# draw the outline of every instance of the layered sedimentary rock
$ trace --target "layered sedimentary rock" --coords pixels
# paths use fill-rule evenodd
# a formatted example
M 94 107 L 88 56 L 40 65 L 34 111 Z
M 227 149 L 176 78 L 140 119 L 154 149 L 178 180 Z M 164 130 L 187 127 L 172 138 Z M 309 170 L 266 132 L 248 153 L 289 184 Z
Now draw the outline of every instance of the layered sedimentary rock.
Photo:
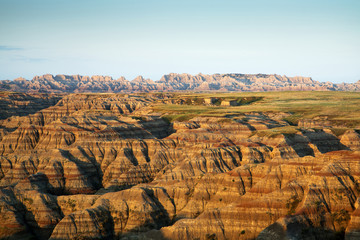
M 25 116 L 14 115 L 2 121 L 1 126 L 4 130 L 0 145 L 0 238 L 21 239 L 247 239 L 299 239 L 325 236 L 330 239 L 345 236 L 349 239 L 356 239 L 359 235 L 360 154 L 358 132 L 351 128 L 336 136 L 330 129 L 305 125 L 291 127 L 285 119 L 292 113 L 251 112 L 220 116 L 199 116 L 183 121 L 168 122 L 150 108 L 151 104 L 160 104 L 164 96 L 157 95 L 127 96 L 120 94 L 71 94 L 64 96 L 54 105 Z M 297 82 L 306 83 L 312 80 L 297 78 Z
M 290 77 L 273 74 L 215 74 L 211 75 L 201 74 L 196 75 L 171 73 L 163 76 L 159 81 L 153 81 L 149 79 L 145 79 L 141 76 L 136 77 L 133 81 L 129 81 L 122 77 L 115 79 L 109 76 L 100 76 L 58 75 L 54 76 L 50 74 L 39 76 L 35 76 L 31 81 L 19 78 L 12 81 L 6 80 L 0 81 L 0 90 L 5 91 L 36 92 L 63 93 L 92 92 L 140 92 L 163 91 L 260 91 L 355 91 L 360 91 L 360 82 L 336 84 L 328 82 L 327 83 L 315 81 L 308 77 Z
M 32 94 L 9 92 L 0 92 L 0 105 L 1 111 L 0 120 L 6 119 L 12 116 L 25 116 L 31 114 L 33 114 L 42 109 L 44 109 L 54 105 L 61 99 L 62 95 L 50 94 Z

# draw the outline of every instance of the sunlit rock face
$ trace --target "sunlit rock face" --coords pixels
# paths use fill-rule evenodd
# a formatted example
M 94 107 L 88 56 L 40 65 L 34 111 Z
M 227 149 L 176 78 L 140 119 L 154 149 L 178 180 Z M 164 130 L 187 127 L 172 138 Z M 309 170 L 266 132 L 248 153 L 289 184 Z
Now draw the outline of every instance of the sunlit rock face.
M 289 113 L 258 112 L 224 116 L 198 116 L 182 121 L 168 122 L 150 107 L 163 101 L 164 96 L 152 95 L 94 94 L 46 95 L 27 95 L 28 98 L 45 99 L 45 108 L 36 108 L 23 114 L 3 108 L 7 115 L 1 120 L 0 167 L 0 238 L 19 239 L 235 239 L 305 239 L 346 237 L 346 239 L 358 239 L 360 230 L 359 215 L 360 168 L 359 135 L 356 130 L 350 129 L 337 136 L 328 130 L 328 125 L 313 127 L 311 122 L 303 121 L 296 131 L 288 132 L 292 127 L 284 119 Z M 190 85 L 197 81 L 210 81 L 229 76 L 203 76 L 171 75 L 163 77 L 162 82 L 177 82 L 182 78 Z M 107 77 L 47 76 L 37 78 L 54 81 L 113 81 Z M 255 76 L 262 81 L 290 81 L 283 77 L 275 76 L 269 80 L 267 76 Z M 311 79 L 297 78 L 291 80 L 303 84 L 312 83 Z M 133 83 L 138 83 L 145 80 L 139 77 Z M 235 76 L 244 79 L 252 76 Z
M 336 84 L 328 82 L 319 82 L 307 77 L 298 76 L 294 77 L 290 77 L 273 74 L 212 74 L 214 75 L 200 74 L 196 75 L 171 73 L 163 76 L 159 81 L 155 81 L 139 76 L 131 81 L 127 80 L 123 77 L 115 79 L 109 76 L 100 76 L 58 75 L 54 76 L 50 74 L 39 76 L 35 76 L 32 80 L 28 80 L 21 78 L 16 79 L 13 81 L 6 80 L 0 81 L 0 90 L 5 91 L 52 93 L 83 93 L 91 92 L 95 93 L 104 92 L 112 93 L 125 92 L 191 91 L 269 91 L 360 91 L 360 82 Z

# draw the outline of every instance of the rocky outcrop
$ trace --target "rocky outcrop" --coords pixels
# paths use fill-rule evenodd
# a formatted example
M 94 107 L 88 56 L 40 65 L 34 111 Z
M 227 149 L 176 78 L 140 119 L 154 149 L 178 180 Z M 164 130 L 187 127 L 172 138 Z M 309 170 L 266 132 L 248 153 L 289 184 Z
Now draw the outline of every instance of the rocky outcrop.
M 54 105 L 61 99 L 62 95 L 48 94 L 30 94 L 22 93 L 4 92 L 0 92 L 0 109 L 1 107 L 0 121 L 8 118 L 12 116 L 24 116 L 38 112 L 38 111 L 49 107 Z
M 122 77 L 118 79 L 114 79 L 108 76 L 92 76 L 92 77 L 76 75 L 58 75 L 54 76 L 50 74 L 35 77 L 30 81 L 20 78 L 13 81 L 6 80 L 0 81 L 0 90 L 5 91 L 30 92 L 67 93 L 90 92 L 122 92 L 181 91 L 278 91 L 360 91 L 360 83 L 349 83 L 335 84 L 328 82 L 324 83 L 315 81 L 308 77 L 290 77 L 273 74 L 215 74 L 211 75 L 201 74 L 196 75 L 171 73 L 163 76 L 159 81 L 153 81 L 149 79 L 145 79 L 141 76 L 136 77 L 133 81 L 129 81 Z
M 360 134 L 354 130 L 348 130 L 341 136 L 340 141 L 342 144 L 355 151 L 357 150 L 358 152 L 360 149 Z
M 359 135 L 354 128 L 335 135 L 331 128 L 311 125 L 291 126 L 284 119 L 292 113 L 251 112 L 219 116 L 196 116 L 183 121 L 166 122 L 160 114 L 152 111 L 151 104 L 160 104 L 171 96 L 160 95 L 88 94 L 71 94 L 62 97 L 56 104 L 24 116 L 11 116 L 1 122 L 2 134 L 0 145 L 0 238 L 21 239 L 247 239 L 298 239 L 320 237 L 357 239 L 359 231 L 360 157 L 358 150 Z M 309 83 L 311 79 L 295 78 L 298 83 Z M 195 81 L 187 76 L 188 85 Z M 173 77 L 163 81 L 178 81 Z M 139 77 L 135 82 L 144 81 Z M 250 76 L 235 76 L 241 78 Z
M 50 239 L 74 239 L 78 238 L 99 239 L 115 238 L 122 235 L 124 232 L 133 231 L 146 231 L 152 229 L 158 229 L 163 226 L 169 224 L 175 212 L 175 208 L 170 198 L 163 189 L 157 188 L 150 188 L 146 189 L 140 188 L 134 188 L 114 193 L 108 193 L 98 198 L 91 208 L 88 208 L 81 211 L 77 211 L 64 217 L 61 221 L 55 228 Z

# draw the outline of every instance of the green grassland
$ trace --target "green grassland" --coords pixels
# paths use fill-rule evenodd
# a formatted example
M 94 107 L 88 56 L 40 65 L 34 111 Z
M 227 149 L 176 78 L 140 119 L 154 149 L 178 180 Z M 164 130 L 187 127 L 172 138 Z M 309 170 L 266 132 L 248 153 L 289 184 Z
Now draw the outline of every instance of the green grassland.
M 291 113 L 292 115 L 286 118 L 287 121 L 296 125 L 297 121 L 302 118 L 311 119 L 318 117 L 322 117 L 326 116 L 330 121 L 345 123 L 350 126 L 355 126 L 360 124 L 360 93 L 354 92 L 268 92 L 224 93 L 196 93 L 176 94 L 173 98 L 206 98 L 213 97 L 227 99 L 235 99 L 247 97 L 261 97 L 262 99 L 246 105 L 223 107 L 225 106 L 207 105 L 166 104 L 158 103 L 153 105 L 153 111 L 162 113 L 169 121 L 184 121 L 196 116 L 217 116 L 219 117 L 229 115 L 240 114 L 251 112 L 282 112 Z

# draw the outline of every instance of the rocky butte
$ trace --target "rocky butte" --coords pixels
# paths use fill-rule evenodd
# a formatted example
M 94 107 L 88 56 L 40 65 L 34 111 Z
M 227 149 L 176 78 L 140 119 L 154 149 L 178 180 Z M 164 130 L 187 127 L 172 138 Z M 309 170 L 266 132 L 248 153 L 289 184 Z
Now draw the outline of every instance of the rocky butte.
M 29 80 L 1 81 L 1 89 L 26 91 L 26 93 L 2 91 L 0 98 L 0 239 L 260 239 L 360 239 L 360 92 L 288 92 L 219 93 L 225 91 L 316 90 L 358 90 L 358 83 L 341 85 L 321 83 L 302 77 L 289 78 L 276 75 L 245 75 L 241 74 L 207 75 L 169 74 L 156 82 L 140 77 L 130 82 L 122 78 L 114 80 L 109 77 L 58 76 L 46 75 Z M 175 91 L 205 91 L 214 89 L 220 92 L 195 93 Z M 133 93 L 88 93 L 93 92 L 122 92 Z M 232 102 L 236 104 L 227 106 L 221 102 Z M 158 93 L 136 93 L 162 90 Z

